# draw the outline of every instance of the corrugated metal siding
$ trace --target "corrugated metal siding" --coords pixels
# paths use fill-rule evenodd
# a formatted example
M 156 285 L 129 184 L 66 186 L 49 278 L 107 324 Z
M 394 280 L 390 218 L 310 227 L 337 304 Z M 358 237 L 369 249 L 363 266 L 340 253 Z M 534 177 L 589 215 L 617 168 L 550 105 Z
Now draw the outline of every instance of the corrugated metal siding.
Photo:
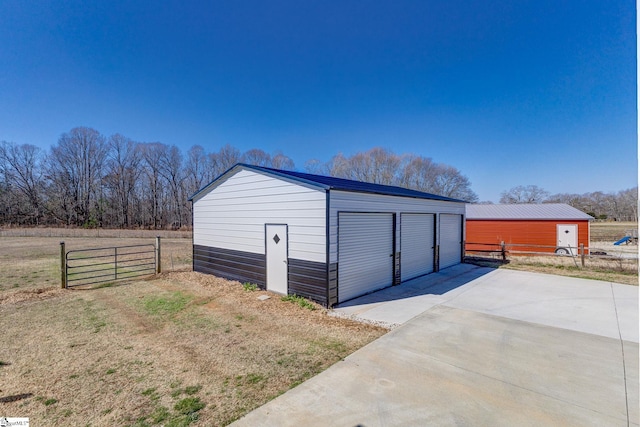
M 338 300 L 342 302 L 393 284 L 394 263 L 393 252 L 394 231 L 393 214 L 379 213 L 341 213 L 339 215 L 339 247 L 338 276 Z
M 317 190 L 294 184 L 256 172 L 247 170 L 240 170 L 209 192 L 196 200 L 193 207 L 194 244 L 260 254 L 265 254 L 264 223 L 274 223 L 289 224 L 289 256 L 296 259 L 326 263 L 326 194 L 324 190 Z
M 477 243 L 489 243 L 498 245 L 502 240 L 506 243 L 548 246 L 550 248 L 520 247 L 516 250 L 542 252 L 555 252 L 557 237 L 557 224 L 564 224 L 573 223 L 578 225 L 578 245 L 583 244 L 587 247 L 589 246 L 589 221 L 577 221 L 571 222 L 563 220 L 476 220 L 467 219 L 466 226 L 466 250 L 486 250 L 488 247 Z
M 435 223 L 435 214 L 408 214 L 404 213 L 400 215 L 401 239 L 401 258 L 400 268 L 401 274 L 401 281 L 405 281 L 413 278 L 433 272 L 434 268 Z
M 328 281 L 328 308 L 338 303 L 338 280 L 337 278 L 338 274 L 338 270 L 337 263 L 333 263 L 329 265 L 328 274 L 329 274 Z
M 254 283 L 258 285 L 262 288 L 266 288 L 266 262 L 265 255 L 204 246 L 200 245 L 194 245 L 194 256 L 193 265 L 194 271 L 218 276 L 227 279 Z
M 330 262 L 335 263 L 338 259 L 338 212 L 342 211 L 359 212 L 391 212 L 400 215 L 400 213 L 449 213 L 463 215 L 465 211 L 465 204 L 463 203 L 390 196 L 331 190 L 330 194 L 330 216 L 329 220 L 330 226 Z M 400 232 L 398 228 L 396 238 L 397 243 L 396 252 L 400 251 Z
M 449 214 L 440 214 L 440 262 L 439 269 L 443 269 L 460 263 L 462 255 L 462 216 Z
M 326 264 L 288 258 L 288 288 L 289 294 L 293 294 L 305 297 L 317 302 L 325 306 L 328 306 L 327 289 L 327 271 Z

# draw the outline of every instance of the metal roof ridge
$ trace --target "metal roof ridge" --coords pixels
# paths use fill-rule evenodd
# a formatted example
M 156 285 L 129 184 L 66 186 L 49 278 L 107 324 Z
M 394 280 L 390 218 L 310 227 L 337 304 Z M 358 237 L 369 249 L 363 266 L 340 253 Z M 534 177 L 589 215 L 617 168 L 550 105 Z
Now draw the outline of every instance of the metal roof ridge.
M 236 163 L 231 167 L 203 187 L 191 196 L 188 200 L 193 202 L 198 197 L 206 192 L 212 185 L 221 180 L 235 169 L 246 169 L 267 174 L 300 183 L 309 186 L 323 189 L 384 195 L 400 197 L 406 197 L 427 199 L 460 203 L 467 203 L 463 200 L 457 199 L 403 187 L 381 184 L 323 175 L 312 174 L 304 172 L 290 171 L 243 163 Z
M 297 180 L 301 180 L 315 183 L 326 188 L 342 191 L 358 192 L 405 197 L 415 197 L 462 203 L 466 203 L 465 201 L 409 188 L 397 186 L 354 180 L 345 178 L 314 174 L 303 172 L 282 170 L 260 166 L 244 165 L 268 172 L 286 176 Z M 331 180 L 340 183 L 350 184 L 356 186 L 369 187 L 367 188 L 352 188 L 347 185 L 339 185 L 329 184 L 314 178 L 322 178 L 322 180 Z M 428 197 L 418 197 L 420 196 L 430 196 Z M 404 192 L 408 194 L 399 194 Z M 299 176 L 304 174 L 304 177 Z

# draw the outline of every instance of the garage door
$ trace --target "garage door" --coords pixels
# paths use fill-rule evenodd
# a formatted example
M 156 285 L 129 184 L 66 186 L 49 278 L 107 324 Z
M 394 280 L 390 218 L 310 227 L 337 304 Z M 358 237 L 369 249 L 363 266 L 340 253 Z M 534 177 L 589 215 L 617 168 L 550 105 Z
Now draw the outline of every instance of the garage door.
M 340 213 L 338 220 L 338 301 L 342 302 L 373 291 L 389 286 L 393 284 L 393 214 L 379 213 Z
M 462 215 L 446 214 L 440 214 L 440 269 L 446 268 L 461 262 L 462 251 Z
M 401 248 L 400 261 L 401 281 L 405 281 L 420 276 L 433 272 L 434 268 L 434 257 L 435 233 L 434 214 L 403 214 L 401 216 Z

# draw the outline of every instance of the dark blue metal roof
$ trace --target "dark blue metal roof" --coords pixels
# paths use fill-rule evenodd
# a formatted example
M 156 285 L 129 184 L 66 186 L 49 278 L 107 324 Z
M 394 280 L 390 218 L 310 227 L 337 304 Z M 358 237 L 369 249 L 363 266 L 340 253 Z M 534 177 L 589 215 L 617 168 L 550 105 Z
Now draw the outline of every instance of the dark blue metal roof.
M 305 184 L 323 188 L 329 190 L 336 190 L 367 193 L 435 200 L 465 203 L 464 201 L 401 187 L 370 183 L 346 179 L 293 171 L 289 171 L 238 163 L 195 194 L 189 199 L 191 200 L 204 191 L 212 184 L 222 178 L 229 172 L 236 168 L 240 167 L 246 169 L 253 170 L 297 181 Z

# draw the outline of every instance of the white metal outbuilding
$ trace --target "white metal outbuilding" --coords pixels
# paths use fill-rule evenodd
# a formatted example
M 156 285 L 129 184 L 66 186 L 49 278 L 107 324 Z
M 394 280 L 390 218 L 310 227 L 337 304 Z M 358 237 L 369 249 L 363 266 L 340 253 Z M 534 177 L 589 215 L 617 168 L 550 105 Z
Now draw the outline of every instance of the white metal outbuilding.
M 263 288 L 284 294 L 295 294 L 310 298 L 327 307 L 461 262 L 463 253 L 465 205 L 463 201 L 408 189 L 290 171 L 238 164 L 209 184 L 193 196 L 193 270 L 236 280 L 255 283 Z

